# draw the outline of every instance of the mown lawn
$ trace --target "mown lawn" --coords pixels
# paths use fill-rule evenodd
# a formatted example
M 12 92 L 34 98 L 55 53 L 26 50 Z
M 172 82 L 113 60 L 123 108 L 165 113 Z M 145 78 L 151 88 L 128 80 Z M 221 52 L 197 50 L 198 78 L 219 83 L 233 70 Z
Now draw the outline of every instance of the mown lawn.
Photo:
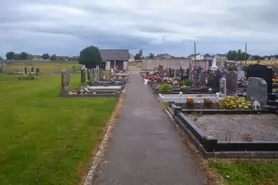
M 82 98 L 79 99 L 59 98 L 60 79 L 60 75 L 46 76 L 40 76 L 39 80 L 30 81 L 22 80 L 17 80 L 17 76 L 11 75 L 3 75 L 0 81 L 0 185 L 14 185 L 18 184 L 23 185 L 73 185 L 78 184 L 89 168 L 92 154 L 97 145 L 101 140 L 104 130 L 105 125 L 111 114 L 118 100 L 117 98 L 108 99 Z M 70 77 L 73 84 L 78 84 L 80 80 L 80 75 Z
M 225 160 L 221 161 L 212 160 L 209 164 L 211 168 L 215 169 L 217 173 L 219 173 L 225 180 L 225 184 L 230 185 L 277 185 L 278 183 L 278 161 L 276 160 L 271 161 L 261 160 L 239 160 L 229 161 Z
M 31 61 L 27 61 L 24 63 L 19 63 L 15 64 L 7 65 L 5 67 L 5 72 L 9 72 L 24 71 L 24 67 L 27 67 L 28 71 L 31 72 L 31 67 L 34 67 L 34 70 L 36 70 L 36 68 L 40 68 L 40 73 L 43 74 L 56 73 L 60 72 L 64 69 L 66 69 L 70 72 L 73 72 L 73 66 L 76 66 L 78 70 L 81 66 L 81 65 L 76 62 L 66 63 L 52 62 L 46 63 L 42 63 Z M 31 63 L 34 65 L 30 66 L 27 66 L 25 63 Z

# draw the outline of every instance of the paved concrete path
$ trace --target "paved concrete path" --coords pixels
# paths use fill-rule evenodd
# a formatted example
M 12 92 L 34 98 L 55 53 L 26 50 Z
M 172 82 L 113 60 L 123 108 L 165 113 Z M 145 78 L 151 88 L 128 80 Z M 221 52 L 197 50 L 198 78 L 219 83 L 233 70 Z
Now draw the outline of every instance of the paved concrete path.
M 183 144 L 180 138 L 166 114 L 162 110 L 158 102 L 153 95 L 147 85 L 144 85 L 141 75 L 135 72 L 132 72 L 128 86 L 123 108 L 123 112 L 115 129 L 107 152 L 106 159 L 107 163 L 99 173 L 97 178 L 94 183 L 98 185 L 204 185 L 204 177 L 198 170 L 186 147 Z

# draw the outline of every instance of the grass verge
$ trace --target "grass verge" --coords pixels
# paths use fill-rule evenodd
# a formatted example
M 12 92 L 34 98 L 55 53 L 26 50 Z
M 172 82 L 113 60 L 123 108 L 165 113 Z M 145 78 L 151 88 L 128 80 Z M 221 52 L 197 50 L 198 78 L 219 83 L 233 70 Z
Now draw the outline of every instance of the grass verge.
M 213 160 L 209 161 L 209 167 L 211 168 L 224 178 L 224 184 L 229 185 L 277 185 L 278 183 L 278 161 L 276 160 L 272 161 L 268 160 Z
M 59 97 L 60 79 L 60 75 L 44 76 L 40 76 L 40 80 L 17 80 L 17 75 L 2 75 L 2 79 L 0 93 L 0 155 L 0 185 L 18 184 L 25 185 L 48 185 L 53 184 L 58 185 L 69 185 L 78 184 L 91 163 L 92 153 L 101 140 L 104 132 L 106 123 L 111 115 L 119 98 L 88 98 L 72 99 Z M 74 85 L 80 82 L 80 75 L 72 75 L 71 80 Z

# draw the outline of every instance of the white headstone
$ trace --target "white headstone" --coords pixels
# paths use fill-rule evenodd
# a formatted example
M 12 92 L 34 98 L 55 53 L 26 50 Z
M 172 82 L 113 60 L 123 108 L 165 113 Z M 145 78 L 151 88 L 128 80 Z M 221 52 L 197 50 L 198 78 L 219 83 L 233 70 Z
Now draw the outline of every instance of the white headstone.
M 111 65 L 110 61 L 106 61 L 105 70 L 109 71 L 111 69 Z

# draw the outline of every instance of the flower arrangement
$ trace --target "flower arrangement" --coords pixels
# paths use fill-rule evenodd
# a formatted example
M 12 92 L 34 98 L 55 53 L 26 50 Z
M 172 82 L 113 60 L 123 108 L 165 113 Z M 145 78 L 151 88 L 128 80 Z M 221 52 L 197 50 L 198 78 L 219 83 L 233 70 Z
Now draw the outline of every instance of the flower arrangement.
M 29 74 L 25 74 L 18 77 L 18 79 L 22 80 L 21 79 L 29 80 L 33 80 L 37 78 L 38 77 L 36 77 L 30 73 Z
M 178 81 L 174 81 L 173 84 L 175 86 L 179 86 L 179 82 Z
M 194 103 L 194 99 L 192 98 L 187 98 L 187 103 L 192 104 Z

